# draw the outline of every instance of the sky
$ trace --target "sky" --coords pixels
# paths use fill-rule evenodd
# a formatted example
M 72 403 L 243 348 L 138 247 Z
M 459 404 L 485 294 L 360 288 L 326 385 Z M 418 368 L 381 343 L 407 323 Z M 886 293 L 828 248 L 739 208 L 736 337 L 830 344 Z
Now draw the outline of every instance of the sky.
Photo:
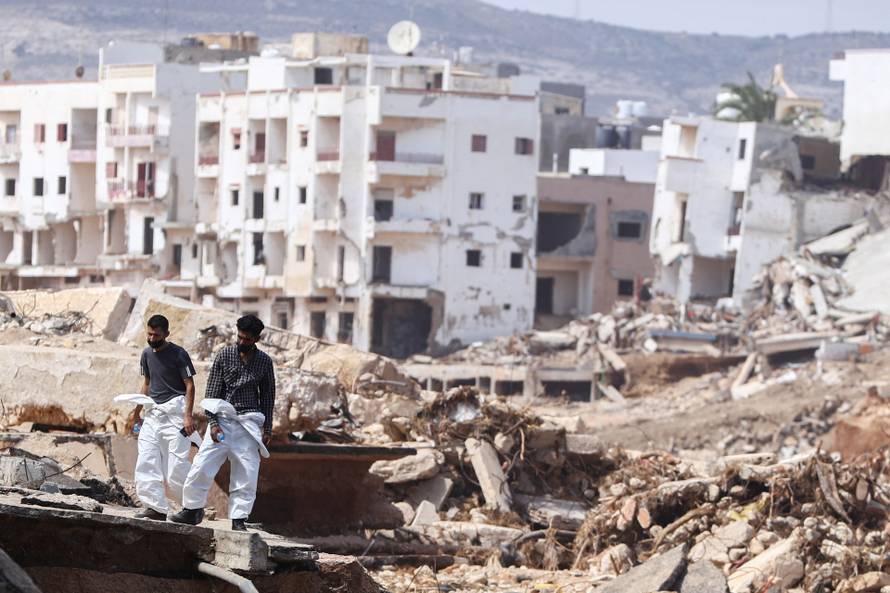
M 579 14 L 581 18 L 644 29 L 708 34 L 713 33 L 756 36 L 783 34 L 794 36 L 815 32 L 852 30 L 890 32 L 890 0 L 619 0 L 483 0 L 498 6 L 571 17 Z

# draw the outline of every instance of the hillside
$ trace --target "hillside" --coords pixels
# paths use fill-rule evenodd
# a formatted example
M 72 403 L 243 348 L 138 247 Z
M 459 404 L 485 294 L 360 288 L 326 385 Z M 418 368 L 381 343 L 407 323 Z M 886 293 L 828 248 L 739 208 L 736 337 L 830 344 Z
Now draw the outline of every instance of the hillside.
M 707 111 L 722 81 L 741 80 L 749 69 L 765 82 L 775 62 L 784 61 L 790 82 L 800 94 L 826 99 L 832 112 L 840 110 L 841 86 L 828 80 L 828 62 L 834 53 L 850 48 L 890 46 L 890 34 L 862 33 L 818 34 L 792 38 L 782 36 L 757 38 L 655 32 L 502 9 L 474 0 L 414 0 L 410 9 L 403 0 L 267 0 L 255 3 L 232 0 L 140 0 L 47 0 L 37 3 L 30 0 L 5 0 L 0 9 L 0 68 L 12 70 L 15 80 L 69 78 L 76 63 L 84 63 L 94 77 L 98 46 L 112 39 L 175 40 L 192 32 L 252 29 L 266 42 L 286 42 L 293 31 L 317 30 L 367 33 L 376 48 L 382 50 L 387 28 L 395 21 L 411 17 L 421 25 L 424 35 L 422 54 L 448 53 L 460 46 L 474 46 L 478 60 L 517 61 L 525 71 L 552 79 L 587 84 L 592 114 L 605 113 L 617 98 L 646 99 L 655 113 Z

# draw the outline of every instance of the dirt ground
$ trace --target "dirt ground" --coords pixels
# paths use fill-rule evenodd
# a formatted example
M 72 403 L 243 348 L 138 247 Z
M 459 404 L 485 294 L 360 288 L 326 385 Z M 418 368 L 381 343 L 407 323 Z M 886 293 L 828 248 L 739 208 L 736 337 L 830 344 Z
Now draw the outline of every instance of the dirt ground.
M 777 448 L 783 444 L 775 439 L 789 436 L 779 430 L 796 422 L 805 426 L 808 414 L 826 425 L 813 427 L 815 432 L 827 432 L 835 414 L 843 412 L 864 395 L 871 384 L 890 386 L 890 347 L 868 354 L 861 362 L 827 362 L 821 365 L 814 361 L 773 368 L 771 378 L 783 377 L 787 382 L 774 385 L 746 399 L 733 400 L 728 389 L 738 371 L 738 365 L 698 376 L 664 380 L 671 372 L 658 368 L 670 362 L 659 355 L 645 375 L 634 378 L 635 392 L 648 394 L 630 399 L 625 407 L 606 401 L 575 403 L 537 399 L 525 403 L 532 406 L 535 412 L 566 427 L 568 431 L 594 435 L 605 444 L 634 449 L 667 448 L 690 449 L 720 448 L 737 435 L 749 441 Z

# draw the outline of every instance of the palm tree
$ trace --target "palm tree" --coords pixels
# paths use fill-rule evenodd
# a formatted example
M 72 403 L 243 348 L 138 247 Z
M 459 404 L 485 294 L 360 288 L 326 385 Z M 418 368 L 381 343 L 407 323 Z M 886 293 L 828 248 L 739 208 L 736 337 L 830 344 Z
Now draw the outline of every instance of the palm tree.
M 770 89 L 761 87 L 752 74 L 748 72 L 749 83 L 743 85 L 732 83 L 725 83 L 721 86 L 726 90 L 725 97 L 717 99 L 713 109 L 714 116 L 724 120 L 742 122 L 759 122 L 770 121 L 774 119 L 777 94 Z

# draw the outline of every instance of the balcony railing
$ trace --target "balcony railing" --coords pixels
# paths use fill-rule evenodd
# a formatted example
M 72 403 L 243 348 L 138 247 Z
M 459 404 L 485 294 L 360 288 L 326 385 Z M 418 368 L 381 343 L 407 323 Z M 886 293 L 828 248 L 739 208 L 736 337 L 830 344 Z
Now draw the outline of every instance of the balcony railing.
M 254 164 L 258 164 L 265 163 L 266 155 L 264 151 L 260 152 L 257 152 L 250 154 L 248 159 L 249 163 Z
M 132 198 L 148 199 L 155 197 L 155 188 L 154 181 L 139 180 L 134 182 L 126 182 L 122 180 L 112 180 L 108 182 L 108 195 L 111 200 L 122 200 Z
M 340 152 L 337 150 L 326 150 L 324 151 L 319 151 L 316 156 L 317 161 L 340 161 Z
M 0 143 L 0 161 L 10 162 L 19 160 L 21 156 L 21 150 L 19 145 L 16 141 L 15 143 Z
M 219 164 L 219 155 L 200 155 L 199 158 L 199 165 L 204 166 L 210 166 Z
M 97 150 L 97 139 L 95 135 L 72 135 L 70 148 L 73 150 Z
M 113 125 L 109 125 L 107 129 L 110 136 L 146 136 L 163 135 L 159 133 L 157 125 L 133 125 L 127 126 Z
M 444 164 L 444 155 L 427 153 L 397 152 L 393 155 L 392 153 L 385 153 L 371 152 L 369 158 L 371 161 L 392 162 L 440 165 Z

